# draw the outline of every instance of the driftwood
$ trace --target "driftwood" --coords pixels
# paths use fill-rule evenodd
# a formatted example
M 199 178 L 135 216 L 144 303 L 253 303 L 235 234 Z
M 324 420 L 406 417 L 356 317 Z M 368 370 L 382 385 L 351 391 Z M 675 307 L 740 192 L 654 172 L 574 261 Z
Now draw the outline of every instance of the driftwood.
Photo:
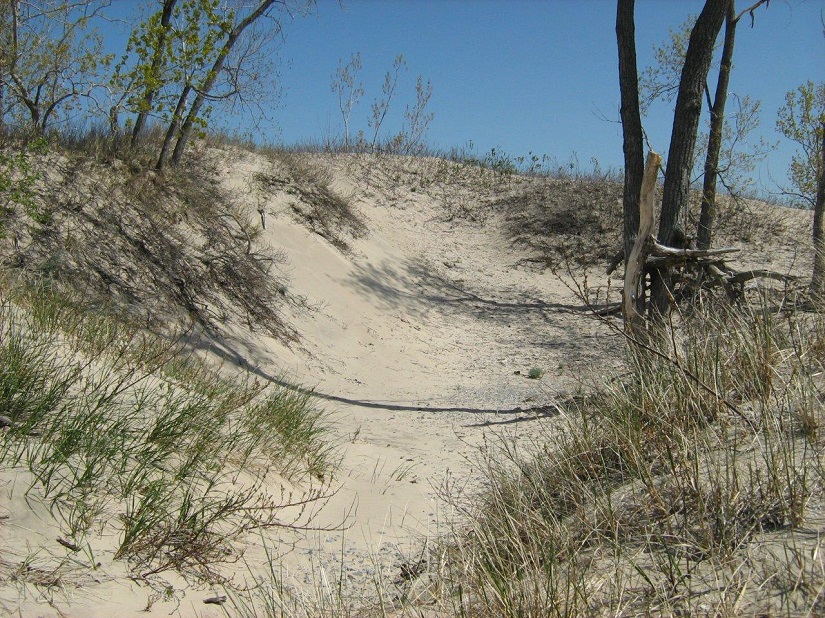
M 653 240 L 651 246 L 649 256 L 646 260 L 648 264 L 658 264 L 671 262 L 688 261 L 718 261 L 717 256 L 740 252 L 739 248 L 730 248 L 708 249 L 704 250 L 684 248 L 684 249 L 670 247 L 662 245 Z
M 623 314 L 626 327 L 636 330 L 644 326 L 644 280 L 646 255 L 649 250 L 650 240 L 654 222 L 653 215 L 657 172 L 661 159 L 660 155 L 651 151 L 648 155 L 645 167 L 641 190 L 639 227 L 637 237 L 626 262 L 623 299 Z
M 742 271 L 735 271 L 726 267 L 723 263 L 707 265 L 705 271 L 706 279 L 704 283 L 706 287 L 720 286 L 724 288 L 729 298 L 734 301 L 742 300 L 745 283 L 754 279 L 768 279 L 780 281 L 786 284 L 796 282 L 798 277 L 783 273 L 761 269 L 754 269 Z
M 644 325 L 645 297 L 645 275 L 652 267 L 679 267 L 683 268 L 682 281 L 688 282 L 684 289 L 723 287 L 731 300 L 738 301 L 742 298 L 745 283 L 757 278 L 781 281 L 787 284 L 796 281 L 796 277 L 783 273 L 761 269 L 736 271 L 726 266 L 723 257 L 742 251 L 738 248 L 698 249 L 669 247 L 658 243 L 652 233 L 654 218 L 653 214 L 657 171 L 661 158 L 656 152 L 650 152 L 647 160 L 641 189 L 639 231 L 625 268 L 624 291 L 621 305 L 626 328 L 638 332 Z M 624 258 L 624 253 L 620 250 L 612 260 L 607 270 L 607 274 L 611 273 Z M 695 283 L 689 281 L 689 272 L 695 273 Z

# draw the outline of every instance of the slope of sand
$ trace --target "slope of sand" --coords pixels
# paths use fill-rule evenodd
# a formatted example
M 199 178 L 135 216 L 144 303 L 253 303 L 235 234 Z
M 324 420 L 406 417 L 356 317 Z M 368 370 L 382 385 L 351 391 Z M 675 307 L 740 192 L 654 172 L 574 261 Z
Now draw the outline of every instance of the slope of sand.
M 257 176 L 286 176 L 284 161 L 246 152 L 215 153 L 223 170 L 218 180 L 236 199 L 238 208 L 254 221 L 263 209 L 267 223 L 255 246 L 282 252 L 285 259 L 277 276 L 287 278 L 283 316 L 301 339 L 288 345 L 250 329 L 241 319 L 230 319 L 221 335 L 199 343 L 229 370 L 249 369 L 263 379 L 300 384 L 314 391 L 328 418 L 341 460 L 326 501 L 316 505 L 311 530 L 279 529 L 249 540 L 243 560 L 225 573 L 239 584 L 267 571 L 264 542 L 283 586 L 309 602 L 329 603 L 341 596 L 356 605 L 374 603 L 379 587 L 388 598 L 408 592 L 401 568 L 429 558 L 426 539 L 437 535 L 454 516 L 439 497 L 446 492 L 454 495 L 477 486 L 476 458 L 481 446 L 503 434 L 530 437 L 540 424 L 559 413 L 556 405 L 594 378 L 615 372 L 622 343 L 610 330 L 585 312 L 569 277 L 530 267 L 528 250 L 515 246 L 507 229 L 507 212 L 488 206 L 525 187 L 476 175 L 450 180 L 449 190 L 427 182 L 432 171 L 423 160 L 420 169 L 381 167 L 367 158 L 306 156 L 303 163 L 323 173 L 338 196 L 343 196 L 364 226 L 361 235 L 342 233 L 347 249 L 319 235 L 298 216 L 302 200 L 289 184 L 253 190 Z M 36 586 L 0 585 L 0 608 L 11 615 L 74 616 L 149 615 L 224 616 L 221 609 L 202 602 L 220 590 L 170 579 L 174 594 L 157 596 L 143 613 L 153 593 L 114 568 L 111 572 L 79 573 L 73 585 L 45 595 Z M 46 543 L 53 532 L 33 514 L 26 520 L 27 534 Z M 470 212 L 484 204 L 484 218 L 453 217 L 457 209 Z M 542 371 L 541 379 L 528 379 L 532 367 Z M 606 284 L 604 276 L 589 280 L 590 286 Z M 586 190 L 580 207 L 588 207 Z
M 436 534 L 447 516 L 437 495 L 449 485 L 454 492 L 473 485 L 476 454 L 485 437 L 505 432 L 529 433 L 536 418 L 556 415 L 555 403 L 577 389 L 596 366 L 609 371 L 615 361 L 603 349 L 619 348 L 610 331 L 589 316 L 561 278 L 518 265 L 527 254 L 514 248 L 504 232 L 501 217 L 493 213 L 482 223 L 450 221 L 442 203 L 418 191 L 388 186 L 377 173 L 345 158 L 316 164 L 330 165 L 334 188 L 348 199 L 369 230 L 363 237 L 350 239 L 350 250 L 343 253 L 290 216 L 293 196 L 285 191 L 267 196 L 267 228 L 259 241 L 286 252 L 290 294 L 300 295 L 312 309 L 294 308 L 289 317 L 302 339 L 292 350 L 271 339 L 252 337 L 240 327 L 217 344 L 231 358 L 239 356 L 262 375 L 280 375 L 314 389 L 330 418 L 342 456 L 339 491 L 315 520 L 319 525 L 346 524 L 344 532 L 309 535 L 285 562 L 296 585 L 315 585 L 325 577 L 343 581 L 345 596 L 372 598 L 379 574 L 386 584 L 399 576 L 399 564 L 420 560 L 421 538 Z M 268 162 L 249 155 L 229 169 L 224 181 L 237 187 Z M 531 367 L 543 371 L 542 379 L 528 379 Z M 464 199 L 479 199 L 469 187 Z

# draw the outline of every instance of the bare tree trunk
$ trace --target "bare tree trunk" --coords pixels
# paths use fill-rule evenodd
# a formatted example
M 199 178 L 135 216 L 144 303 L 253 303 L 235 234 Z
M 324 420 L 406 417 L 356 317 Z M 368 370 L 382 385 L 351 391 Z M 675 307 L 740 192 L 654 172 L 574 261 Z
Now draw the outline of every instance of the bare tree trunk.
M 2 70 L 2 66 L 0 66 L 0 137 L 4 136 L 6 131 L 5 120 L 5 89 L 4 74 Z
M 172 164 L 177 165 L 180 161 L 195 122 L 202 107 L 214 85 L 224 65 L 226 58 L 245 29 L 260 17 L 274 4 L 284 0 L 262 0 L 258 7 L 243 20 L 236 25 L 230 33 L 203 85 L 197 89 L 197 94 L 182 126 L 172 157 Z
M 700 218 L 697 229 L 697 249 L 707 249 L 711 246 L 714 223 L 717 209 L 716 205 L 719 158 L 722 144 L 725 118 L 725 108 L 728 92 L 736 29 L 738 22 L 735 13 L 735 0 L 730 0 L 725 23 L 725 35 L 719 73 L 711 114 L 710 132 L 704 168 L 703 189 Z
M 634 333 L 638 336 L 642 334 L 644 325 L 645 263 L 650 243 L 650 238 L 654 225 L 654 211 L 656 183 L 661 159 L 659 154 L 651 151 L 648 155 L 644 173 L 639 202 L 637 206 L 639 210 L 639 218 L 638 235 L 626 259 L 623 299 L 622 305 L 624 321 L 626 331 Z
M 816 199 L 814 207 L 813 232 L 814 260 L 811 287 L 811 291 L 816 301 L 821 303 L 825 302 L 825 123 L 821 124 L 822 139 L 820 157 L 819 174 Z
M 639 225 L 639 205 L 644 167 L 644 150 L 643 133 L 640 114 L 637 61 L 636 55 L 634 14 L 635 0 L 618 0 L 616 27 L 618 50 L 621 103 L 620 111 L 622 124 L 624 159 L 623 220 L 623 247 L 626 265 L 635 241 Z M 637 297 L 637 310 L 644 312 L 644 295 Z
M 697 134 L 703 99 L 703 91 L 710 67 L 715 42 L 725 17 L 731 0 L 707 0 L 690 35 L 678 91 L 663 190 L 662 207 L 658 237 L 658 242 L 664 245 L 672 245 L 679 215 L 687 207 Z M 669 272 L 666 267 L 651 271 L 651 298 L 650 311 L 655 315 L 664 316 L 669 309 L 671 293 Z
M 158 160 L 156 164 L 156 169 L 161 170 L 166 166 L 172 142 L 179 131 L 181 121 L 192 87 L 191 85 L 187 85 L 182 92 L 177 104 L 171 121 L 167 130 Z
M 131 136 L 131 147 L 136 145 L 144 128 L 154 100 L 159 90 L 159 82 L 161 65 L 164 61 L 164 47 L 170 25 L 173 9 L 178 0 L 164 0 L 163 5 L 157 43 L 152 59 L 152 63 L 149 73 L 149 82 L 146 86 Z

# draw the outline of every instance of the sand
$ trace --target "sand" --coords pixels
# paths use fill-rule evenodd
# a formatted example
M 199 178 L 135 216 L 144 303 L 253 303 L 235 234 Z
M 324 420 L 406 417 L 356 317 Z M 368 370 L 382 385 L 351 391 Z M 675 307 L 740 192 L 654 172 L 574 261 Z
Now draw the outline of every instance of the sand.
M 442 498 L 473 491 L 483 478 L 477 467 L 481 448 L 505 435 L 529 438 L 561 412 L 558 404 L 595 379 L 618 371 L 619 338 L 585 310 L 568 277 L 530 266 L 528 250 L 515 246 L 506 231 L 505 214 L 492 208 L 480 219 L 453 217 L 457 203 L 471 209 L 484 193 L 471 180 L 447 194 L 426 186 L 419 173 L 372 169 L 368 158 L 318 156 L 308 162 L 323 169 L 337 195 L 345 196 L 366 230 L 358 237 L 346 236 L 345 251 L 309 228 L 296 212 L 301 197 L 286 184 L 263 192 L 252 189 L 257 174 L 281 174 L 283 165 L 260 154 L 236 151 L 212 153 L 223 163 L 219 182 L 236 198 L 239 209 L 255 220 L 263 209 L 267 225 L 255 242 L 258 247 L 281 251 L 286 260 L 275 275 L 286 280 L 285 320 L 301 337 L 290 345 L 250 329 L 241 319 L 230 319 L 210 342 L 214 359 L 231 372 L 242 366 L 264 379 L 287 381 L 313 390 L 330 423 L 330 440 L 337 446 L 341 464 L 327 488 L 330 498 L 318 504 L 310 524 L 317 530 L 278 530 L 250 539 L 242 560 L 227 572 L 238 584 L 264 572 L 273 559 L 285 588 L 308 602 L 334 603 L 340 597 L 357 606 L 376 603 L 378 587 L 388 599 L 403 594 L 425 594 L 404 575 L 423 559 L 434 560 L 429 541 L 446 532 L 457 515 Z M 0 613 L 25 616 L 219 616 L 222 608 L 202 602 L 223 590 L 170 577 L 170 598 L 152 598 L 153 590 L 128 579 L 125 567 L 105 561 L 102 571 L 79 571 L 58 591 L 21 583 L 0 585 Z M 59 555 L 45 513 L 33 513 L 22 523 L 26 537 Z M 607 277 L 597 272 L 588 276 L 590 286 L 606 286 Z M 528 378 L 531 368 L 542 374 L 539 379 Z

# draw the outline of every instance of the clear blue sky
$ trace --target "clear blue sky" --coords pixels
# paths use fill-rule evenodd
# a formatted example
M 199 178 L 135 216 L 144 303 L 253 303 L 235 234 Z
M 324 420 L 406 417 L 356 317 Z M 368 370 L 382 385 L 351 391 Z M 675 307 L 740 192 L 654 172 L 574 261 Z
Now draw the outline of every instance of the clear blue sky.
M 319 0 L 317 12 L 286 25 L 286 38 L 280 50 L 283 95 L 267 121 L 255 132 L 262 141 L 290 143 L 319 140 L 342 132 L 341 116 L 329 84 L 340 60 L 360 51 L 364 67 L 359 76 L 367 93 L 352 114 L 353 133 L 366 125 L 372 100 L 380 95 L 383 76 L 398 53 L 404 54 L 409 67 L 402 78 L 394 115 L 385 122 L 389 131 L 399 129 L 404 106 L 414 101 L 415 77 L 420 74 L 431 81 L 433 89 L 429 110 L 435 114 L 427 140 L 437 148 L 461 147 L 471 141 L 480 155 L 494 147 L 511 155 L 548 154 L 565 163 L 574 153 L 585 167 L 593 156 L 603 168 L 622 166 L 621 131 L 617 122 L 619 100 L 615 35 L 615 0 L 346 0 L 343 9 L 337 0 Z M 739 27 L 731 92 L 762 100 L 761 135 L 771 140 L 779 139 L 774 130 L 776 111 L 784 102 L 784 93 L 809 79 L 825 80 L 824 0 L 772 0 L 768 8 L 759 8 L 753 30 L 747 18 Z M 700 0 L 636 0 L 637 51 L 640 71 L 652 61 L 652 47 L 703 6 Z M 666 155 L 672 118 L 669 106 L 660 106 L 644 123 L 654 147 Z M 757 173 L 764 186 L 772 188 L 770 177 L 784 180 L 792 146 L 783 141 Z M 739 10 L 751 4 L 753 0 L 738 0 Z

